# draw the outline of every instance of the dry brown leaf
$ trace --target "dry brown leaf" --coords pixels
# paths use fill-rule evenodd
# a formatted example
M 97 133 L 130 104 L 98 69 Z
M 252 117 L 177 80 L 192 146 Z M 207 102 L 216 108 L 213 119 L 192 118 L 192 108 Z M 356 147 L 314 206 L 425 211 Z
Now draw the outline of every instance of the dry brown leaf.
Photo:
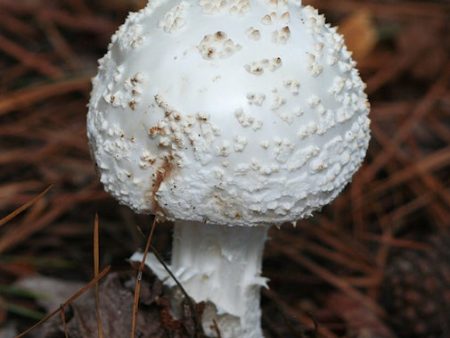
M 354 59 L 359 62 L 363 60 L 371 53 L 378 41 L 378 35 L 372 20 L 371 14 L 368 10 L 362 9 L 346 17 L 341 23 L 339 28 L 339 32 L 344 35 L 344 36 L 348 49 L 353 52 Z

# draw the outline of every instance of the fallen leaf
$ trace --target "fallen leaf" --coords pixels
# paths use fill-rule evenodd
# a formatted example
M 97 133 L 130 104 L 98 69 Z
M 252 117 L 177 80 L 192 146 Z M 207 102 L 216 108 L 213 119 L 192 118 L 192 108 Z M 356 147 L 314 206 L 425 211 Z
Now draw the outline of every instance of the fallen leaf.
M 37 296 L 37 301 L 40 306 L 44 307 L 47 311 L 51 311 L 57 308 L 69 297 L 76 291 L 80 289 L 83 285 L 82 283 L 64 281 L 43 276 L 32 276 L 19 280 L 15 285 L 18 287 L 31 292 Z

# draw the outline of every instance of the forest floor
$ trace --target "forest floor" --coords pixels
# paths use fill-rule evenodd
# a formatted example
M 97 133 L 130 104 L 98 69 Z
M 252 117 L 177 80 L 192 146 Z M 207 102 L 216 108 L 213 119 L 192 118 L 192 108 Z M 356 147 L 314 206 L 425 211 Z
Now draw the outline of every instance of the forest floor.
M 310 219 L 299 221 L 296 227 L 272 228 L 265 253 L 263 273 L 271 282 L 262 295 L 263 325 L 267 337 L 450 338 L 450 174 L 450 5 L 449 1 L 415 0 L 304 0 L 326 15 L 328 22 L 338 24 L 358 63 L 371 103 L 372 137 L 366 161 L 351 183 L 337 200 Z M 100 311 L 105 337 L 128 337 L 132 329 L 134 294 L 137 267 L 132 267 L 126 259 L 134 252 L 145 247 L 146 235 L 153 223 L 152 217 L 136 215 L 104 192 L 96 174 L 89 152 L 85 125 L 91 78 L 96 73 L 97 61 L 105 52 L 111 36 L 130 11 L 143 7 L 143 0 L 0 0 L 0 338 L 14 337 L 53 312 L 54 316 L 24 335 L 28 337 L 97 337 Z M 176 320 L 170 317 L 162 285 L 145 271 L 136 326 L 137 337 L 196 337 L 197 312 L 201 312 L 201 305 L 189 306 L 183 318 Z M 155 249 L 167 258 L 170 245 L 171 224 L 157 224 L 152 241 Z M 101 306 L 96 307 L 96 297 L 100 299 Z

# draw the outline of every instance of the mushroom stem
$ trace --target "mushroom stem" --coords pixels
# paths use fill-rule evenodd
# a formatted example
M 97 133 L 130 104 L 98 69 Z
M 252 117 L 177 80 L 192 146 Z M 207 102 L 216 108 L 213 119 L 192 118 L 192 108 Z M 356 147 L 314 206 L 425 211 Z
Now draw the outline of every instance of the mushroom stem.
M 191 297 L 197 302 L 204 301 L 208 303 L 202 319 L 204 329 L 206 333 L 212 336 L 216 336 L 213 327 L 213 319 L 217 322 L 222 338 L 262 338 L 260 323 L 261 312 L 260 307 L 260 287 L 266 285 L 266 279 L 260 277 L 264 245 L 267 237 L 267 226 L 256 227 L 224 226 L 191 222 L 176 222 L 172 250 L 172 269 L 180 279 L 181 283 Z
M 216 321 L 221 338 L 263 338 L 260 322 L 261 315 L 260 304 L 260 286 L 266 286 L 266 279 L 261 276 L 262 257 L 268 230 L 267 226 L 248 227 L 234 226 L 225 226 L 195 222 L 180 222 L 175 223 L 172 252 L 172 261 L 170 269 L 187 292 L 196 302 L 205 302 L 206 306 L 202 318 L 202 325 L 206 334 L 213 337 L 217 337 L 217 329 L 213 328 Z M 176 284 L 153 255 L 148 255 L 146 263 L 166 285 L 175 289 Z M 142 255 L 136 253 L 130 260 L 142 260 Z M 177 304 L 179 292 L 174 292 L 173 304 Z

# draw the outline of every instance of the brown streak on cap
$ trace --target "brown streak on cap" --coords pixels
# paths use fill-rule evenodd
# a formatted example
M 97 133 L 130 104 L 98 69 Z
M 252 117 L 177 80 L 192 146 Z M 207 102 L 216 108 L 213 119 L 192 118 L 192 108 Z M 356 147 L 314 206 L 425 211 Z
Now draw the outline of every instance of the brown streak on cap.
M 168 178 L 169 178 L 172 173 L 174 166 L 173 162 L 174 158 L 172 154 L 165 157 L 162 165 L 156 171 L 156 177 L 152 186 L 151 200 L 155 210 L 155 215 L 159 217 L 164 218 L 164 212 L 159 203 L 157 197 L 157 193 L 160 188 L 162 183 Z

